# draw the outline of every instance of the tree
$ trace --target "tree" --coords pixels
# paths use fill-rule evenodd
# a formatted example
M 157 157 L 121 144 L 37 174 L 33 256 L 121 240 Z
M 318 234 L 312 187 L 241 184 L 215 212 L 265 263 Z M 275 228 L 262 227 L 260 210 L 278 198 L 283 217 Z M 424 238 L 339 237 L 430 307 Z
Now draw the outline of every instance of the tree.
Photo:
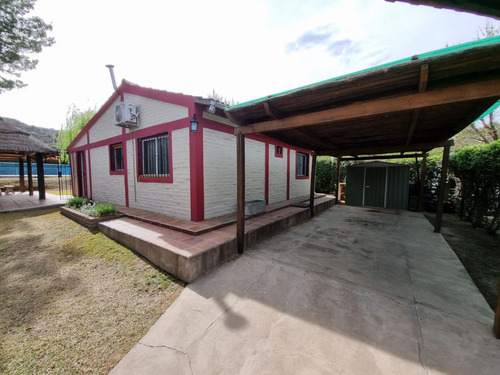
M 46 23 L 39 17 L 33 16 L 28 18 L 27 15 L 34 7 L 36 0 L 0 0 L 0 74 L 0 93 L 16 88 L 26 86 L 23 82 L 16 78 L 20 77 L 21 72 L 33 69 L 37 66 L 38 60 L 31 58 L 29 54 L 41 52 L 42 48 L 50 46 L 55 42 L 54 38 L 48 36 L 47 32 L 52 30 L 52 25 Z
M 457 144 L 460 146 L 467 146 L 477 144 L 488 144 L 499 139 L 500 127 L 500 123 L 499 119 L 500 115 L 499 111 L 496 110 L 489 113 L 488 115 L 472 124 L 457 135 Z
M 240 103 L 232 99 L 226 98 L 222 96 L 222 95 L 218 93 L 213 89 L 211 94 L 207 94 L 209 99 L 213 99 L 220 102 L 230 106 Z
M 476 144 L 488 144 L 499 139 L 500 127 L 500 112 L 498 109 L 491 112 L 486 116 L 471 124 L 460 133 L 457 135 L 456 142 L 459 148 Z M 491 22 L 492 21 L 487 21 L 486 25 L 478 30 L 476 40 L 500 35 L 500 27 L 495 28 Z
M 54 147 L 61 151 L 61 163 L 68 163 L 69 159 L 66 151 L 69 145 L 76 137 L 84 127 L 97 112 L 95 108 L 90 108 L 84 111 L 82 111 L 73 104 L 68 110 L 68 112 L 65 125 L 61 127 L 61 129 L 54 141 Z

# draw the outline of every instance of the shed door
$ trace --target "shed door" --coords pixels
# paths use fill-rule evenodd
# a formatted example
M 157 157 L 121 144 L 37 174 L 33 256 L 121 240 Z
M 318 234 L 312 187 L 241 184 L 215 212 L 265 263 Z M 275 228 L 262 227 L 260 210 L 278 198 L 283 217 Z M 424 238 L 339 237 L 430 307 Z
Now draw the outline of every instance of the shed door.
M 346 200 L 346 204 L 354 206 L 363 206 L 364 188 L 364 174 L 365 168 L 357 167 L 347 168 L 347 179 Z
M 367 206 L 380 207 L 385 207 L 385 197 L 386 175 L 386 168 L 364 168 L 366 173 L 365 178 L 365 192 L 363 205 Z

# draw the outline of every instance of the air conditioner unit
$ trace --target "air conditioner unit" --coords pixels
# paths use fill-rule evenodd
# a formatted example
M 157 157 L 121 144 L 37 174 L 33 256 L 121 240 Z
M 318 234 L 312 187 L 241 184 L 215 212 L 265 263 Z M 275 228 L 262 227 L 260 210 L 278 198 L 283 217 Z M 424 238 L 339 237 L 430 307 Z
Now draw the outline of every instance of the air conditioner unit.
M 138 115 L 136 105 L 127 101 L 123 101 L 115 105 L 114 120 L 116 126 L 127 127 L 134 126 L 138 126 Z

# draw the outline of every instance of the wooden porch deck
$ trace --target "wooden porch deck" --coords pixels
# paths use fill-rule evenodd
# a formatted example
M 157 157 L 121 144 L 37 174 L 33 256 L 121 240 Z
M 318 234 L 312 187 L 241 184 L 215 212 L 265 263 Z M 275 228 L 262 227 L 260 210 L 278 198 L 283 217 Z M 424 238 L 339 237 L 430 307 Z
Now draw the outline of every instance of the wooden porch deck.
M 236 222 L 236 215 L 230 215 L 197 223 L 176 219 L 154 214 L 140 210 L 118 207 L 118 209 L 125 217 L 99 223 L 98 227 L 103 233 L 142 255 L 154 264 L 184 281 L 191 282 L 226 261 L 237 255 Z M 301 202 L 308 199 L 300 198 L 294 201 L 273 205 L 268 205 L 268 212 L 247 218 L 245 226 L 245 240 L 246 248 L 250 248 L 259 242 L 302 222 L 310 217 L 309 207 L 304 208 Z M 324 195 L 315 199 L 315 212 L 320 212 L 332 206 L 335 202 L 334 196 Z

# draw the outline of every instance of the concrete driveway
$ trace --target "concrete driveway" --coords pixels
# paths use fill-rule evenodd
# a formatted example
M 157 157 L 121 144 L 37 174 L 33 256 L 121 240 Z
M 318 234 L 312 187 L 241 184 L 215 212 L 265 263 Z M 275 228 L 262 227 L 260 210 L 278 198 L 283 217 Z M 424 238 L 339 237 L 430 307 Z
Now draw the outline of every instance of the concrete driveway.
M 144 337 L 116 367 L 111 374 L 412 374 L 500 374 L 500 342 L 492 335 L 493 313 L 450 247 L 421 214 L 341 206 L 335 206 L 309 221 L 262 243 L 239 258 L 222 266 L 189 286 Z

